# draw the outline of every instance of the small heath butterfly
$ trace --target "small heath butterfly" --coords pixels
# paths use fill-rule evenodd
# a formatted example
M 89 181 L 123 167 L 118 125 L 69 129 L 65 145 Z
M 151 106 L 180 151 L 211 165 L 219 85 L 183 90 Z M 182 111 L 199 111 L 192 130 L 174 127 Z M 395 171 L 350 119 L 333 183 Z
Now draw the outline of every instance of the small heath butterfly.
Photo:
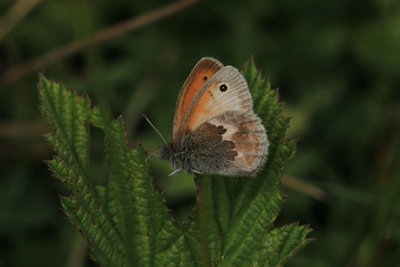
M 269 144 L 266 132 L 259 117 L 254 113 L 252 100 L 246 80 L 238 70 L 231 66 L 223 66 L 218 60 L 208 57 L 204 57 L 196 64 L 184 84 L 178 97 L 173 124 L 173 143 L 163 145 L 158 152 L 161 158 L 171 161 L 171 165 L 175 170 L 172 175 L 184 170 L 192 174 L 216 174 L 228 176 L 255 176 L 266 160 Z

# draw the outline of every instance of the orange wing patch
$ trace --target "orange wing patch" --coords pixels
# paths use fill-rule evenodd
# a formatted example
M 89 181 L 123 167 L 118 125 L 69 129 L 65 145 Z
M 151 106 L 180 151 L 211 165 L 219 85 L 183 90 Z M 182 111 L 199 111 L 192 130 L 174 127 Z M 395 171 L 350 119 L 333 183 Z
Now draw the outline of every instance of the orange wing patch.
M 190 112 L 191 112 L 188 117 L 185 123 L 185 130 L 189 130 L 190 131 L 195 129 L 199 124 L 198 122 L 200 121 L 202 122 L 207 120 L 208 119 L 212 118 L 209 113 L 208 106 L 209 103 L 215 102 L 215 97 L 210 90 L 207 90 L 208 94 L 203 93 L 203 94 L 199 96 L 197 100 L 196 105 Z
M 218 61 L 212 58 L 202 58 L 196 65 L 191 72 L 184 84 L 178 97 L 175 114 L 174 120 L 173 131 L 173 136 L 175 137 L 179 129 L 183 119 L 191 104 L 193 100 L 198 93 L 209 79 L 219 70 L 224 66 Z

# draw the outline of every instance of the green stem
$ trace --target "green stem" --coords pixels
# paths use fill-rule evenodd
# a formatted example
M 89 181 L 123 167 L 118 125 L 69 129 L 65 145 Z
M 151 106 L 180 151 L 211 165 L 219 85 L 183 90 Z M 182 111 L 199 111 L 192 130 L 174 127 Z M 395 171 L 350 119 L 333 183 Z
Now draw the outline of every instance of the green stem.
M 209 251 L 208 244 L 208 239 L 207 220 L 208 222 L 207 213 L 207 208 L 205 204 L 206 190 L 206 177 L 202 177 L 202 178 L 195 176 L 195 180 L 197 187 L 197 202 L 199 221 L 200 238 L 204 261 L 204 266 L 211 266 Z

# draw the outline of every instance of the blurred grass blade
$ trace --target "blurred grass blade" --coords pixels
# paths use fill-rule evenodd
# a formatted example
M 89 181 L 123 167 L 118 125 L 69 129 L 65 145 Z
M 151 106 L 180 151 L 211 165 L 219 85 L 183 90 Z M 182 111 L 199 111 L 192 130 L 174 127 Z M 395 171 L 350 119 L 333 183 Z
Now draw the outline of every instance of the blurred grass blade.
M 109 27 L 93 35 L 81 40 L 74 41 L 64 46 L 55 49 L 27 62 L 10 69 L 0 76 L 0 89 L 12 83 L 35 71 L 39 71 L 51 64 L 65 57 L 70 56 L 91 46 L 97 45 L 128 32 L 148 25 L 154 22 L 174 14 L 196 3 L 201 0 L 181 0 L 174 2 L 158 8 L 146 13 Z

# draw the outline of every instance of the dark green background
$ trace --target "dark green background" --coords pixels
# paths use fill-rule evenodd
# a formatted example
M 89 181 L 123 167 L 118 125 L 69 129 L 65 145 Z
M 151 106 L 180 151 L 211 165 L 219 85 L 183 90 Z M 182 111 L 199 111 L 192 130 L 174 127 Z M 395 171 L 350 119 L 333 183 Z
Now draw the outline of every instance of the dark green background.
M 147 150 L 153 151 L 163 142 L 140 115 L 144 112 L 169 141 L 172 137 L 172 122 L 177 94 L 191 69 L 202 56 L 211 56 L 239 68 L 252 56 L 265 77 L 269 79 L 273 88 L 279 87 L 280 99 L 286 103 L 284 114 L 292 117 L 288 137 L 299 137 L 297 154 L 286 170 L 285 175 L 315 186 L 327 194 L 322 201 L 300 192 L 303 186 L 283 187 L 284 192 L 289 196 L 275 225 L 281 225 L 297 221 L 310 225 L 315 231 L 310 235 L 316 239 L 290 261 L 287 266 L 393 266 L 400 262 L 400 176 L 399 161 L 400 139 L 400 1 L 394 0 L 291 1 L 217 1 L 205 0 L 163 20 L 113 39 L 56 62 L 42 69 L 46 76 L 80 92 L 87 92 L 95 104 L 102 103 L 109 106 L 115 116 L 123 114 L 127 127 L 130 145 L 142 143 Z M 41 135 L 46 132 L 38 108 L 37 85 L 38 77 L 37 71 L 0 89 L 0 266 L 95 266 L 87 258 L 84 243 L 60 210 L 58 194 L 67 194 L 62 184 L 51 176 L 43 160 L 52 158 L 51 152 Z M 166 1 L 51 1 L 42 1 L 0 41 L 0 76 L 11 68 L 68 43 L 89 36 L 114 24 L 164 5 Z M 186 217 L 194 205 L 195 193 L 192 178 L 184 174 L 170 178 L 167 194 L 168 203 L 179 220 Z M 106 163 L 102 157 L 103 145 L 100 132 L 93 130 L 92 177 L 99 183 L 106 183 Z M 152 159 L 152 171 L 158 184 L 163 187 L 171 170 L 168 162 Z M 15 1 L 7 0 L 0 3 L 0 14 L 6 16 Z

